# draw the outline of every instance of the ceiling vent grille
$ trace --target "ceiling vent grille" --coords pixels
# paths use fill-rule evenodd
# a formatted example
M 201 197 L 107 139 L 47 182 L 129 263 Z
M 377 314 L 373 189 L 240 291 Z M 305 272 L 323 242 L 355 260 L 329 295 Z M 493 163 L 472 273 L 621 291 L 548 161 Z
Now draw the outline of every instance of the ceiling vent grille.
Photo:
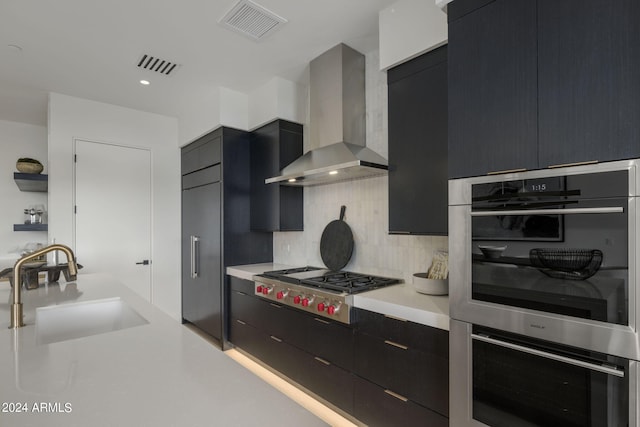
M 240 0 L 219 22 L 224 26 L 249 37 L 257 41 L 263 39 L 285 24 L 287 20 L 259 5 L 248 0 Z
M 143 69 L 165 75 L 169 76 L 175 73 L 180 66 L 174 62 L 168 61 L 151 55 L 143 54 L 138 61 L 137 66 L 138 68 Z

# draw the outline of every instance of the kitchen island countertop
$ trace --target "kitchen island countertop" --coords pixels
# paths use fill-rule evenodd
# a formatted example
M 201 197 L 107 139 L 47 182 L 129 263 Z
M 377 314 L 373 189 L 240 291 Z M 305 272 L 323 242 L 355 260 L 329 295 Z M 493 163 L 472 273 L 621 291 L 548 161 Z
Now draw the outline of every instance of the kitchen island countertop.
M 435 296 L 427 295 L 416 292 L 411 284 L 404 283 L 352 295 L 355 307 L 406 320 L 432 327 L 449 331 L 449 303 L 448 296 Z M 291 266 L 281 264 L 264 263 L 256 264 L 227 267 L 227 274 L 236 277 L 247 280 L 252 280 L 252 276 L 267 271 L 291 268 Z
M 77 282 L 44 285 L 37 289 L 22 292 L 26 327 L 8 330 L 10 293 L 8 284 L 0 286 L 0 364 L 0 425 L 59 426 L 254 426 L 322 426 L 324 422 L 232 360 L 221 351 L 124 286 L 105 275 L 79 274 Z M 118 297 L 146 320 L 146 324 L 110 332 L 47 344 L 36 343 L 35 307 L 69 304 Z

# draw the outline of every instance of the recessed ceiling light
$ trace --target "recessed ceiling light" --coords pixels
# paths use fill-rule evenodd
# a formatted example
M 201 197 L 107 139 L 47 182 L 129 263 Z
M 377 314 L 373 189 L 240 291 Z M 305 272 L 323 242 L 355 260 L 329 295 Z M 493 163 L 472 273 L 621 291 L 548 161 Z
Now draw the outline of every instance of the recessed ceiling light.
M 287 181 L 289 182 L 296 182 L 296 178 L 292 178 Z
M 151 83 L 147 80 L 140 80 L 140 83 L 143 85 L 148 85 Z
M 329 173 L 330 175 L 334 175 L 338 174 L 338 171 L 336 170 L 331 171 Z

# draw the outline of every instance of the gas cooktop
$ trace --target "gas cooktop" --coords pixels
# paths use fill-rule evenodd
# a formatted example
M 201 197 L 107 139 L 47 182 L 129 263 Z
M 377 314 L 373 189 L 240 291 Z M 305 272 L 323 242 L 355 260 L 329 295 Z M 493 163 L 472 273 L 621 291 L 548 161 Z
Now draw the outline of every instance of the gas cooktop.
M 351 323 L 351 307 L 353 294 L 399 283 L 402 281 L 396 279 L 343 271 L 334 271 L 317 267 L 307 266 L 282 270 L 270 271 L 253 277 L 255 284 L 255 295 L 295 308 L 345 323 Z
M 398 279 L 389 278 L 344 271 L 333 271 L 316 267 L 307 266 L 289 269 L 272 271 L 263 273 L 264 276 L 281 280 L 288 283 L 304 285 L 352 294 L 369 290 L 388 285 L 399 283 Z

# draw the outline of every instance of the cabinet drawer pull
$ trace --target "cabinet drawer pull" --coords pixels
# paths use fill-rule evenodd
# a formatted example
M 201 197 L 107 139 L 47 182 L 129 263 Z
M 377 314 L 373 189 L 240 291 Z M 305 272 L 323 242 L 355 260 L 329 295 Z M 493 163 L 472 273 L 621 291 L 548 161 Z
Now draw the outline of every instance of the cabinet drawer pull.
M 235 293 L 243 296 L 247 296 L 247 294 L 241 291 L 236 291 L 238 290 L 234 291 Z
M 242 321 L 243 320 L 236 319 L 236 322 L 242 325 L 246 325 L 246 322 Z
M 496 175 L 501 174 L 512 173 L 523 172 L 527 170 L 526 168 L 519 168 L 515 169 L 506 170 L 496 171 L 492 171 L 487 173 L 487 175 Z
M 409 347 L 406 346 L 398 343 L 392 342 L 394 341 L 385 340 L 384 343 L 404 350 L 408 350 Z
M 385 389 L 384 392 L 389 395 L 404 402 L 407 402 L 408 400 L 409 399 L 392 391 L 387 389 Z
M 590 160 L 592 161 L 587 161 L 571 163 L 561 164 L 551 165 L 547 167 L 551 169 L 574 166 L 588 165 L 598 163 L 598 160 Z
M 331 363 L 319 357 L 314 357 L 314 359 L 323 364 L 330 367 Z
M 329 324 L 332 323 L 323 319 L 317 318 L 314 317 L 314 320 L 321 323 L 325 324 Z
M 403 322 L 407 322 L 407 320 L 402 318 L 397 317 L 390 315 L 385 314 L 384 317 L 394 320 Z
M 277 304 L 271 303 L 269 304 L 275 308 L 278 308 L 279 309 L 283 307 Z
M 270 338 L 275 341 L 281 343 L 282 343 L 282 339 L 279 338 L 271 335 Z

